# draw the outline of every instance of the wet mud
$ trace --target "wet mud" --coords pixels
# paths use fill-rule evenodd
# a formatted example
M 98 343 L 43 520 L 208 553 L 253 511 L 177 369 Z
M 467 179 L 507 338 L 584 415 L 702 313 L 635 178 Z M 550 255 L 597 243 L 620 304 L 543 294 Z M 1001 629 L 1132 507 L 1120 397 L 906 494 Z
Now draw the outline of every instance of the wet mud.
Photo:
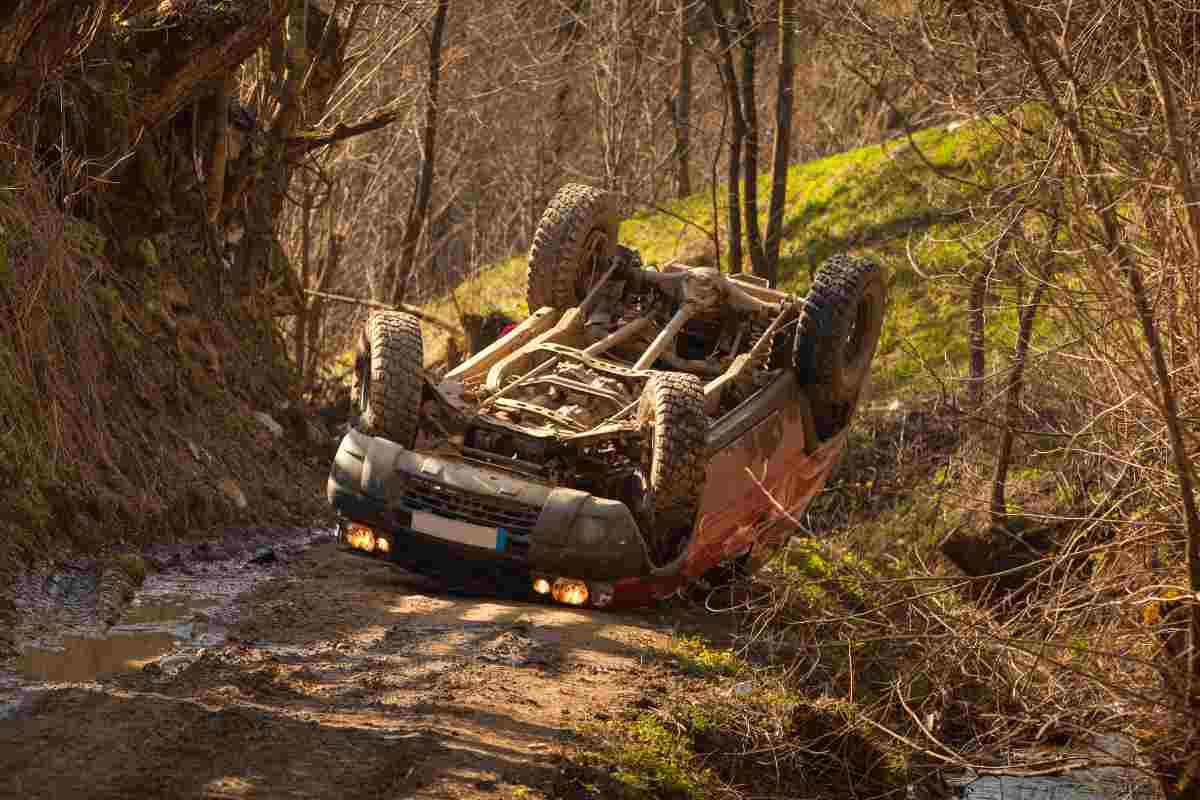
M 276 563 L 248 565 L 252 552 L 212 561 L 166 558 L 110 629 L 89 618 L 87 580 L 64 580 L 54 626 L 25 617 L 21 655 L 0 665 L 0 797 L 403 797 L 407 798 L 584 797 L 577 785 L 564 780 L 578 726 L 635 705 L 644 684 L 658 673 L 657 658 L 667 661 L 677 612 L 655 609 L 621 615 L 514 601 L 473 592 L 341 551 L 328 533 L 317 532 L 276 548 Z M 26 611 L 40 608 L 44 595 L 24 600 Z
M 329 531 L 294 531 L 267 545 L 245 538 L 205 549 L 151 554 L 158 567 L 110 628 L 97 621 L 94 611 L 95 582 L 82 569 L 35 580 L 23 588 L 20 655 L 0 662 L 0 798 L 563 798 L 575 800 L 598 797 L 578 767 L 579 728 L 645 708 L 646 699 L 687 692 L 671 683 L 680 674 L 671 639 L 678 632 L 701 633 L 718 647 L 730 644 L 735 618 L 677 604 L 619 614 L 516 601 L 455 586 L 340 550 Z M 1081 780 L 1012 779 L 989 776 L 960 784 L 958 797 L 1078 798 Z

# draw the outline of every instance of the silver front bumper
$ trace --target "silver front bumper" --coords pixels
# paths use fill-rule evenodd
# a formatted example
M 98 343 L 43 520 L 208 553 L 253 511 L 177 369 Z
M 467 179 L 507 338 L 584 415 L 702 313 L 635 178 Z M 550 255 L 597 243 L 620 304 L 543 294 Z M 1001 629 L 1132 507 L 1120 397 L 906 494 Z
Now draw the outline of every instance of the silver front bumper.
M 532 569 L 592 580 L 608 580 L 647 574 L 651 567 L 644 541 L 629 508 L 621 502 L 570 489 L 547 485 L 453 456 L 406 450 L 391 441 L 350 430 L 342 440 L 329 477 L 329 500 L 344 513 L 356 504 L 343 501 L 347 496 L 360 497 L 363 503 L 384 508 L 388 517 L 402 520 L 405 514 L 427 514 L 472 525 L 504 529 L 507 545 L 497 554 L 526 561 Z

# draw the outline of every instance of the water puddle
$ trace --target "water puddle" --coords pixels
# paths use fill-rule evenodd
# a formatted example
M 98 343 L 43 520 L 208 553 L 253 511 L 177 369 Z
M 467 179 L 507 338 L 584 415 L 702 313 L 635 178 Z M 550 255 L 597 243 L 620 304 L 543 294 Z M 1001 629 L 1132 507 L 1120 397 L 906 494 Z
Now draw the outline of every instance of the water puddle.
M 1150 800 L 1157 796 L 1155 785 L 1130 766 L 1113 766 L 1109 765 L 1080 769 L 1057 775 L 978 775 L 970 769 L 953 777 L 946 775 L 947 783 L 961 788 L 961 797 L 965 800 Z M 1136 760 L 1136 750 L 1131 742 L 1120 737 L 1102 736 L 1093 741 L 1085 754 L 1103 762 L 1123 761 L 1131 766 Z
M 180 594 L 167 593 L 154 596 L 138 596 L 133 603 L 122 615 L 122 622 L 138 624 L 175 622 L 190 619 L 207 621 L 209 615 L 204 612 L 222 605 L 222 598 L 214 595 L 191 596 Z
M 997 775 L 981 776 L 965 788 L 962 795 L 965 800 L 1115 800 L 1119 799 L 1148 800 L 1154 796 L 1152 787 L 1138 784 L 1131 776 L 1120 778 L 1115 776 L 1089 775 L 1085 773 L 1078 776 L 1038 776 L 1034 777 Z
M 248 568 L 245 556 L 207 563 L 186 571 L 170 571 L 149 576 L 113 627 L 106 629 L 100 624 L 87 624 L 86 612 L 79 615 L 81 622 L 65 635 L 29 642 L 14 662 L 15 673 L 0 674 L 0 689 L 16 688 L 31 681 L 58 683 L 89 682 L 142 668 L 156 661 L 155 669 L 170 671 L 195 659 L 204 648 L 224 643 L 226 629 L 237 620 L 236 597 L 280 573 L 281 569 Z M 274 550 L 293 554 L 328 536 L 328 531 L 311 530 L 273 542 Z M 53 576 L 53 595 L 70 596 L 78 580 Z M 85 586 L 73 594 L 86 595 Z
M 245 584 L 239 581 L 225 587 L 227 592 L 212 592 L 189 595 L 169 590 L 178 588 L 175 581 L 159 581 L 158 587 L 148 580 L 147 587 L 124 611 L 118 623 L 103 635 L 78 635 L 65 637 L 59 646 L 27 647 L 17 659 L 16 670 L 27 678 L 48 682 L 86 682 L 138 669 L 180 648 L 195 648 L 219 644 L 224 640 L 225 626 L 211 621 L 211 616 L 226 611 Z
M 18 658 L 16 666 L 19 672 L 30 678 L 50 682 L 86 682 L 139 668 L 174 649 L 181 643 L 181 639 L 172 632 L 164 630 L 127 631 L 115 630 L 103 638 L 67 637 L 62 648 L 27 648 Z

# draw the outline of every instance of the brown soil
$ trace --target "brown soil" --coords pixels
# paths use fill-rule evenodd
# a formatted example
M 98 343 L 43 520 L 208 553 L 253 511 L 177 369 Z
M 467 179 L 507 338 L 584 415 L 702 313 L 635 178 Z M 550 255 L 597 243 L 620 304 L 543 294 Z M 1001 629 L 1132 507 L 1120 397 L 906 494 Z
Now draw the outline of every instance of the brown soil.
M 327 540 L 271 567 L 275 576 L 238 598 L 236 619 L 223 642 L 195 652 L 190 661 L 151 660 L 139 669 L 81 684 L 25 684 L 19 701 L 0 717 L 0 797 L 403 797 L 408 798 L 585 797 L 587 783 L 605 785 L 605 776 L 589 774 L 572 759 L 577 726 L 639 705 L 650 686 L 673 680 L 668 647 L 672 630 L 702 624 L 717 642 L 726 619 L 674 607 L 620 615 L 446 593 L 436 581 L 346 553 Z

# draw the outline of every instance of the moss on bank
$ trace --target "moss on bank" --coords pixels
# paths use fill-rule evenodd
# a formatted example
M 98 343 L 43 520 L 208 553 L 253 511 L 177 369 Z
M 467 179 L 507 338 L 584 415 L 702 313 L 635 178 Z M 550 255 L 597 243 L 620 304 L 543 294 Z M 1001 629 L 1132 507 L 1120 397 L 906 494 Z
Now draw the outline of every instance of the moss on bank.
M 320 480 L 323 465 L 303 462 L 311 455 L 308 435 L 278 441 L 250 419 L 254 410 L 276 411 L 290 391 L 289 367 L 275 343 L 271 322 L 205 304 L 205 265 L 194 260 L 186 244 L 165 236 L 113 239 L 97 224 L 63 210 L 43 177 L 18 163 L 1 169 L 0 200 L 0 585 L 23 565 L 76 552 L 91 553 L 205 531 L 228 523 L 310 521 L 324 512 Z M 220 489 L 221 480 L 236 480 L 250 500 L 249 510 L 234 509 Z M 268 456 L 279 468 L 264 476 L 260 464 Z

